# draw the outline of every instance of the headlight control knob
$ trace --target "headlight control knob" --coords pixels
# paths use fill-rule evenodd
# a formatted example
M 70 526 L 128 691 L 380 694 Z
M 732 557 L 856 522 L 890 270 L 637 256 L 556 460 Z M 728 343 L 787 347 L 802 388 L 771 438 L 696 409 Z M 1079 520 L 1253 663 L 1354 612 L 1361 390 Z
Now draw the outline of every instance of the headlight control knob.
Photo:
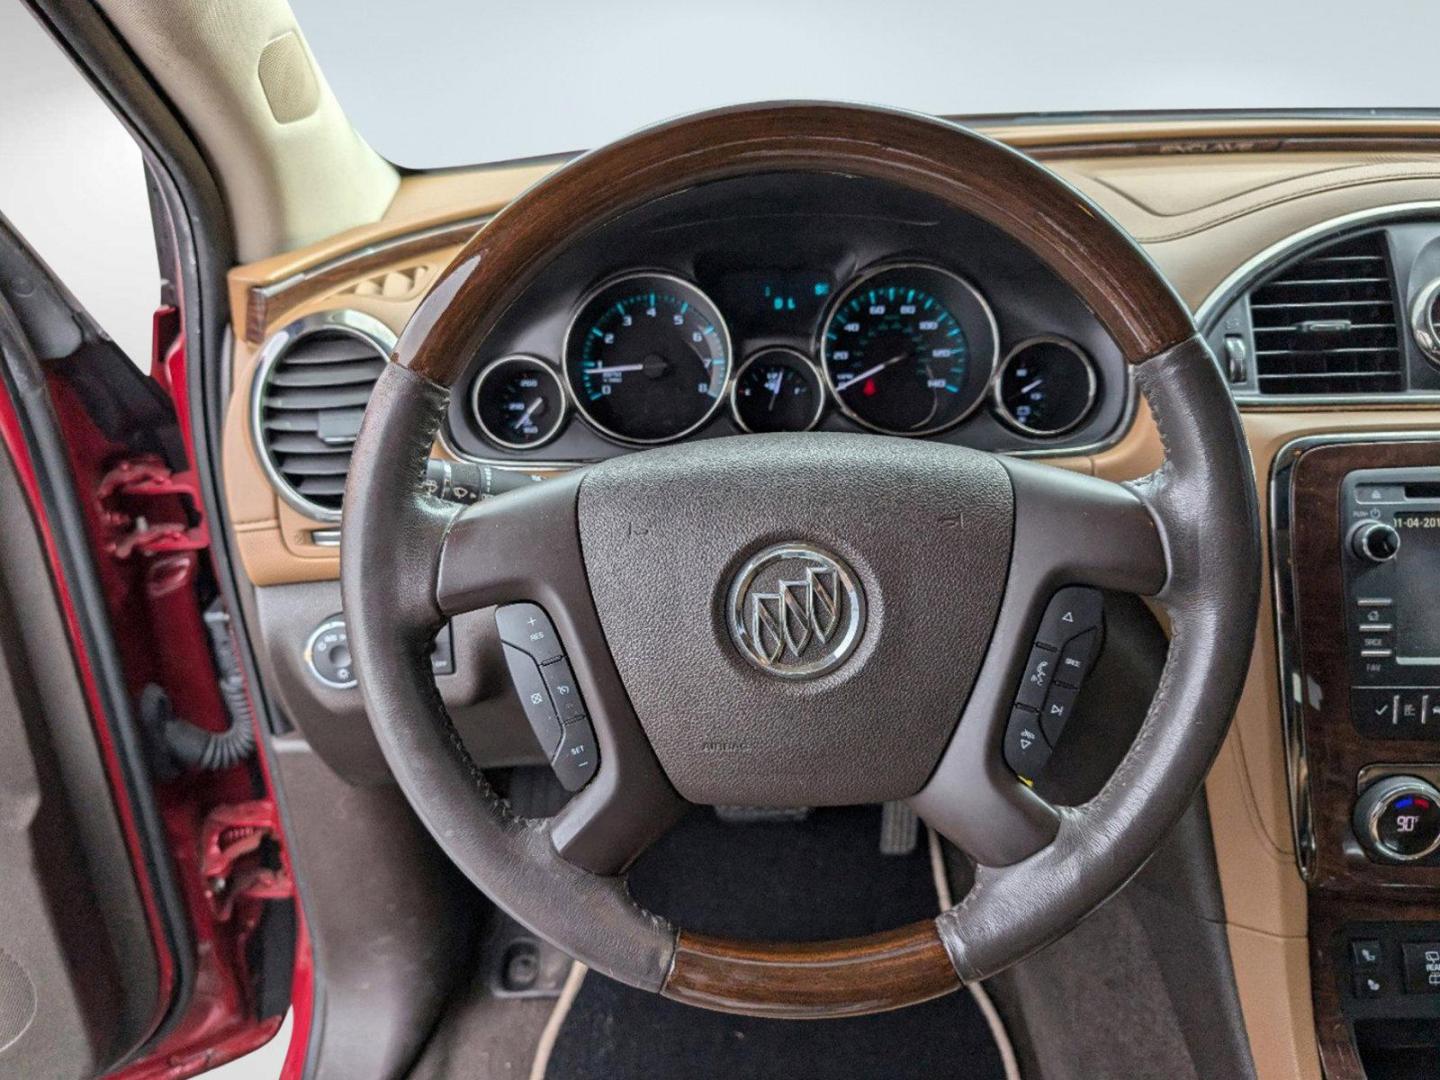
M 1364 791 L 1357 802 L 1352 821 L 1355 833 L 1365 847 L 1380 858 L 1390 861 L 1411 862 L 1425 858 L 1440 848 L 1440 792 L 1429 782 L 1413 776 L 1391 776 L 1378 781 Z

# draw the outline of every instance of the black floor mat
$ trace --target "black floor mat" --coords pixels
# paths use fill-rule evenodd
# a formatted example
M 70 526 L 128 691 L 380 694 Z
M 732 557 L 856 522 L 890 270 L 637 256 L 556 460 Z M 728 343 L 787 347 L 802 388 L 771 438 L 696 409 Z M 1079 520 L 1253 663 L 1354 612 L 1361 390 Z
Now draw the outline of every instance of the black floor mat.
M 876 1016 L 813 1022 L 766 1020 L 703 1011 L 626 987 L 591 971 L 570 1010 L 550 1060 L 546 1080 L 738 1080 L 771 1076 L 788 1080 L 1000 1080 L 1004 1074 L 998 1050 L 972 997 L 963 991 L 929 1003 Z M 879 808 L 819 810 L 803 823 L 736 825 L 721 824 L 710 811 L 695 811 L 636 865 L 630 883 L 638 901 L 693 931 L 740 937 L 802 940 L 862 935 L 935 915 L 936 901 L 925 842 L 909 857 L 882 856 L 878 850 Z

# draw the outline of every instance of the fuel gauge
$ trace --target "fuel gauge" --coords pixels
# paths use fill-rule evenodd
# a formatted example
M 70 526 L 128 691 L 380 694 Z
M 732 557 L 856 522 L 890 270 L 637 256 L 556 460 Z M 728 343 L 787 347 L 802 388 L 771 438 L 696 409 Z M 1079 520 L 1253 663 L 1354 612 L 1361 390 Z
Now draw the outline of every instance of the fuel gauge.
M 745 431 L 755 433 L 810 430 L 817 424 L 824 406 L 823 388 L 817 371 L 806 357 L 790 348 L 770 347 L 752 354 L 739 369 L 732 391 L 732 409 L 737 424 Z
M 996 407 L 1002 418 L 1013 427 L 1026 434 L 1039 437 L 1054 437 L 1074 429 L 1087 417 L 1096 399 L 1097 380 L 1093 362 L 1077 344 L 1061 338 L 1043 337 L 1021 342 L 1003 361 L 994 391 Z
M 566 399 L 564 389 L 555 370 L 543 360 L 525 355 L 513 355 L 495 361 L 481 371 L 475 382 L 472 394 L 472 405 L 476 421 L 487 440 L 499 447 L 510 449 L 529 449 L 546 443 L 558 432 L 566 416 Z

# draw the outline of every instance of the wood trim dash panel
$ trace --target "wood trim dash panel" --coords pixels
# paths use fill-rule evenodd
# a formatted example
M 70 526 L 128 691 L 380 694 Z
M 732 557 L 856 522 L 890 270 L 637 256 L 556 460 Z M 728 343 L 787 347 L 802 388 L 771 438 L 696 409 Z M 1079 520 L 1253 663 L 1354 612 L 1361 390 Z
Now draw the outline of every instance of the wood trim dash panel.
M 1355 469 L 1440 466 L 1440 440 L 1385 441 L 1325 444 L 1303 453 L 1294 466 L 1291 500 L 1291 541 L 1302 683 L 1309 687 L 1302 713 L 1316 849 L 1310 889 L 1359 896 L 1440 890 L 1440 868 L 1381 864 L 1366 859 L 1352 838 L 1351 819 L 1359 770 L 1374 763 L 1440 762 L 1440 741 L 1367 740 L 1356 731 L 1350 719 L 1350 674 L 1342 562 L 1340 487 L 1344 476 Z

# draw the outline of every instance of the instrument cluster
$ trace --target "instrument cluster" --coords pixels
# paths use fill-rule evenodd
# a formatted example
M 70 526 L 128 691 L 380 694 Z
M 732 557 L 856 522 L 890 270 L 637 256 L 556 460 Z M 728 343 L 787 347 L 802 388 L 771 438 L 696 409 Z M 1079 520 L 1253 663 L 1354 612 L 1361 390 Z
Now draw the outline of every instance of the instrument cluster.
M 457 453 L 485 460 L 587 460 L 688 438 L 734 434 L 859 429 L 892 436 L 940 438 L 998 449 L 1063 448 L 1069 435 L 1097 426 L 1106 384 L 1125 384 L 1126 372 L 1106 365 L 1108 340 L 1097 342 L 1094 321 L 1072 295 L 1053 305 L 1046 271 L 1030 268 L 1009 240 L 978 246 L 974 225 L 933 220 L 872 190 L 851 191 L 885 212 L 838 215 L 831 209 L 769 206 L 758 194 L 716 220 L 716 191 L 684 215 L 674 206 L 666 219 L 614 223 L 609 243 L 594 239 L 560 260 L 529 302 L 486 342 L 451 410 L 449 440 Z M 654 260 L 596 273 L 594 263 L 629 248 Z M 953 230 L 962 246 L 944 243 Z

